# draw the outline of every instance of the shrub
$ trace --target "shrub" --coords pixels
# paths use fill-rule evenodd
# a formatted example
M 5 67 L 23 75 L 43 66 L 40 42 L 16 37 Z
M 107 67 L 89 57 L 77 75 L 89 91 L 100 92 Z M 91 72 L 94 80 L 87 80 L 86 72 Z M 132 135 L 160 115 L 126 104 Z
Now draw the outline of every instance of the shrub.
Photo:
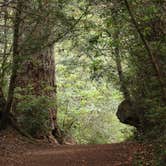
M 50 129 L 49 126 L 49 112 L 50 103 L 49 99 L 45 96 L 41 96 L 37 97 L 32 95 L 28 95 L 28 96 L 18 104 L 17 109 L 17 113 L 19 114 L 18 119 L 19 124 L 20 124 L 24 131 L 31 135 L 31 136 L 40 138 L 41 137 L 47 134 Z

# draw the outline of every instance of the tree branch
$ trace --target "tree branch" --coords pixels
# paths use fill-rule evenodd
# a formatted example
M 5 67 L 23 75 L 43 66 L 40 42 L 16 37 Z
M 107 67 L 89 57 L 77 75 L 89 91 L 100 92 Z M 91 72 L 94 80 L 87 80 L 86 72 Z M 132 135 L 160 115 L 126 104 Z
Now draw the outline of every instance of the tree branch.
M 161 92 L 164 94 L 162 95 L 165 101 L 166 98 L 166 93 L 165 86 L 163 81 L 162 76 L 159 65 L 149 46 L 148 43 L 145 38 L 139 27 L 139 26 L 132 12 L 129 4 L 127 0 L 124 0 L 125 5 L 129 14 L 131 18 L 131 20 L 140 37 L 145 48 L 147 52 L 152 64 L 157 75 L 158 79 L 159 82 L 161 87 Z

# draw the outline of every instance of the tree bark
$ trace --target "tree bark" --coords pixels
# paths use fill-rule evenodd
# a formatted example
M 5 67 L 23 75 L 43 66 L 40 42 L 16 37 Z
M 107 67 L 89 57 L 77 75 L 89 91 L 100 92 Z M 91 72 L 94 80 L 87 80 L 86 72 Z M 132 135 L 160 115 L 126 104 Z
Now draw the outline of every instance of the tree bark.
M 7 126 L 9 122 L 9 117 L 12 103 L 14 94 L 15 85 L 16 81 L 16 77 L 19 63 L 19 54 L 18 50 L 19 40 L 19 31 L 21 18 L 19 17 L 21 16 L 22 0 L 18 0 L 17 4 L 17 8 L 15 16 L 14 24 L 14 28 L 13 43 L 13 61 L 12 72 L 10 80 L 8 94 L 6 103 L 3 111 L 2 112 L 2 118 L 0 124 L 0 129 L 5 129 Z
M 46 96 L 51 101 L 56 99 L 56 90 L 55 69 L 54 48 L 54 44 L 48 46 L 43 48 L 44 45 L 47 45 L 52 38 L 52 29 L 53 25 L 50 25 L 51 19 L 51 13 L 41 15 L 37 20 L 32 20 L 34 25 L 28 25 L 30 18 L 31 20 L 31 15 L 28 13 L 31 8 L 32 2 L 28 0 L 24 5 L 24 9 L 21 18 L 23 18 L 20 28 L 20 41 L 19 48 L 21 57 L 20 61 L 20 65 L 17 74 L 17 78 L 15 83 L 15 87 L 21 88 L 20 94 L 24 96 L 25 95 L 32 95 L 37 98 L 41 96 Z M 59 132 L 57 122 L 57 106 L 49 108 L 50 127 L 55 136 Z M 15 98 L 12 107 L 13 112 L 17 115 L 16 111 L 18 103 L 22 100 Z M 49 2 L 45 2 L 47 3 L 48 10 L 45 9 L 44 6 L 40 6 L 35 12 L 44 13 L 45 11 L 49 11 Z M 27 91 L 28 87 L 31 87 L 31 91 Z
M 123 93 L 125 100 L 129 101 L 130 103 L 131 101 L 130 94 L 125 82 L 125 80 L 122 68 L 121 59 L 119 49 L 119 44 L 118 44 L 117 45 L 115 48 L 115 58 L 118 74 L 121 87 L 121 89 Z M 119 30 L 115 30 L 117 31 L 114 33 L 114 40 L 116 40 L 120 39 L 119 38 Z M 119 42 L 117 41 L 117 43 Z
M 16 10 L 14 24 L 13 47 L 13 64 L 8 93 L 7 99 L 0 123 L 0 128 L 5 129 L 10 122 L 10 116 L 11 106 L 13 112 L 15 111 L 17 106 L 20 101 L 14 97 L 14 91 L 18 86 L 25 90 L 29 85 L 33 88 L 30 94 L 37 97 L 45 96 L 52 100 L 56 99 L 55 69 L 54 50 L 53 44 L 46 47 L 42 50 L 42 46 L 47 44 L 52 38 L 51 31 L 53 26 L 48 24 L 52 21 L 49 18 L 50 14 L 46 15 L 44 14 L 36 21 L 35 19 L 32 26 L 28 24 L 31 19 L 31 14 L 29 14 L 29 10 L 31 10 L 31 1 L 24 2 L 23 0 L 18 0 Z M 50 125 L 54 135 L 59 134 L 57 123 L 57 106 L 49 109 Z M 40 13 L 45 12 L 45 8 L 40 7 L 38 10 Z M 27 95 L 30 93 L 27 91 L 22 91 L 21 94 L 23 95 Z M 46 6 L 50 4 L 48 3 Z
M 127 87 L 125 82 L 125 78 L 123 72 L 121 60 L 120 51 L 119 39 L 120 29 L 117 21 L 115 16 L 119 15 L 118 14 L 116 10 L 116 8 L 113 14 L 112 12 L 112 21 L 115 28 L 114 29 L 113 36 L 113 40 L 115 44 L 114 52 L 115 56 L 115 60 L 118 73 L 119 80 L 120 82 L 121 90 L 126 101 L 127 100 L 130 104 L 131 100 L 130 93 Z M 108 30 L 107 33 L 110 38 L 111 36 L 111 35 Z
M 51 100 L 56 99 L 56 93 L 55 74 L 55 65 L 54 54 L 54 50 L 53 46 L 52 46 L 34 54 L 35 55 L 30 55 L 30 58 L 29 58 L 23 62 L 22 66 L 19 71 L 17 75 L 16 87 L 20 87 L 20 88 L 24 89 L 29 86 L 30 87 L 32 87 L 32 91 L 27 93 L 33 94 L 32 95 L 37 97 L 44 96 L 48 97 Z M 49 110 L 50 121 L 51 129 L 53 130 L 57 129 L 57 108 L 55 107 Z M 18 101 L 15 101 L 14 106 L 15 108 L 16 106 Z M 23 95 L 29 95 L 24 93 L 23 91 Z
M 5 103 L 6 105 L 6 100 L 4 96 L 3 91 L 1 85 L 0 86 L 0 111 L 1 113 L 4 109 Z M 2 118 L 1 116 L 0 120 Z

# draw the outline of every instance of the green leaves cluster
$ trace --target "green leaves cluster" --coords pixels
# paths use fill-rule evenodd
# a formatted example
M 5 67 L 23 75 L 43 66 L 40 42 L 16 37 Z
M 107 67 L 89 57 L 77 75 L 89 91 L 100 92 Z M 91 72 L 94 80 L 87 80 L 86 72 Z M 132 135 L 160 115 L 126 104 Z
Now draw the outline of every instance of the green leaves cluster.
M 59 49 L 56 50 L 57 64 L 57 90 L 58 94 L 57 98 L 58 106 L 58 118 L 59 124 L 65 135 L 71 135 L 75 138 L 78 143 L 88 144 L 105 143 L 109 143 L 122 141 L 128 137 L 132 135 L 132 128 L 126 126 L 120 123 L 115 114 L 117 109 L 118 105 L 122 99 L 121 93 L 112 86 L 106 81 L 104 79 L 96 80 L 91 80 L 91 68 L 85 64 L 89 62 L 88 57 L 83 57 L 79 59 L 73 58 L 73 54 L 66 48 L 64 52 L 61 52 L 62 45 L 59 45 Z M 66 63 L 67 59 L 73 59 L 70 62 Z M 75 60 L 80 65 L 75 65 Z M 60 52 L 57 51 L 60 50 Z

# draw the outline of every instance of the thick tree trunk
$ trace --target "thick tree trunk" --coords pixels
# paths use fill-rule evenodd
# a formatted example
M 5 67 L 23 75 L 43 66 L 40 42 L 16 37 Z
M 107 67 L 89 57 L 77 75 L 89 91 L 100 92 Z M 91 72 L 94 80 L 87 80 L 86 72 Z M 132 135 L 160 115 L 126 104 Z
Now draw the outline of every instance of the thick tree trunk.
M 32 87 L 31 92 L 27 92 L 37 97 L 44 96 L 48 97 L 51 100 L 56 99 L 56 93 L 55 74 L 55 65 L 54 54 L 54 50 L 53 46 L 52 46 L 34 54 L 29 57 L 28 60 L 24 60 L 24 61 L 17 75 L 16 87 L 21 87 L 19 88 L 25 89 L 28 87 Z M 49 113 L 51 129 L 53 130 L 57 129 L 57 109 L 56 107 L 49 109 Z M 16 110 L 17 101 L 15 101 L 14 106 Z M 24 93 L 23 91 L 23 95 L 29 95 Z M 26 56 L 23 58 L 27 59 Z
M 42 96 L 46 97 L 50 102 L 56 103 L 56 90 L 55 69 L 54 48 L 54 44 L 47 46 L 50 41 L 53 39 L 52 30 L 54 27 L 54 22 L 52 22 L 53 16 L 52 12 L 50 9 L 53 4 L 48 1 L 41 1 L 37 2 L 39 6 L 34 11 L 33 5 L 37 5 L 33 1 L 27 0 L 24 4 L 23 8 L 22 19 L 20 34 L 21 42 L 19 48 L 21 56 L 21 64 L 18 71 L 17 75 L 16 84 L 16 88 L 18 87 L 22 88 L 20 94 L 24 96 L 28 95 L 32 95 L 36 98 L 40 98 Z M 48 106 L 48 112 L 51 130 L 54 135 L 59 134 L 57 123 L 57 107 L 54 103 L 52 107 Z M 17 107 L 21 100 L 15 98 L 13 104 L 12 108 L 13 112 L 16 112 Z M 32 17 L 31 12 L 33 13 L 35 17 Z M 35 18 L 37 14 L 40 17 Z M 32 25 L 28 23 L 31 21 Z
M 42 46 L 47 45 L 52 38 L 52 31 L 53 25 L 50 25 L 50 20 L 51 22 L 52 17 L 51 15 L 47 15 L 43 12 L 49 12 L 49 5 L 52 5 L 47 2 L 41 1 L 45 6 L 40 6 L 35 12 L 32 5 L 34 5 L 32 1 L 28 1 L 18 0 L 17 3 L 15 20 L 14 25 L 13 53 L 13 65 L 8 94 L 8 95 L 1 122 L 1 128 L 6 128 L 7 124 L 10 119 L 9 119 L 11 107 L 13 112 L 17 116 L 16 110 L 18 105 L 23 99 L 16 99 L 14 96 L 14 91 L 17 87 L 21 87 L 20 95 L 32 95 L 37 98 L 41 96 L 46 96 L 51 101 L 56 98 L 55 71 L 54 49 L 52 45 L 43 49 L 42 50 Z M 50 125 L 53 133 L 58 135 L 57 118 L 57 109 L 55 105 L 52 109 L 48 106 L 49 109 Z M 42 15 L 37 19 L 32 17 L 31 11 L 32 9 L 32 13 Z M 28 87 L 32 87 L 31 91 L 25 91 L 23 90 L 28 89 Z

